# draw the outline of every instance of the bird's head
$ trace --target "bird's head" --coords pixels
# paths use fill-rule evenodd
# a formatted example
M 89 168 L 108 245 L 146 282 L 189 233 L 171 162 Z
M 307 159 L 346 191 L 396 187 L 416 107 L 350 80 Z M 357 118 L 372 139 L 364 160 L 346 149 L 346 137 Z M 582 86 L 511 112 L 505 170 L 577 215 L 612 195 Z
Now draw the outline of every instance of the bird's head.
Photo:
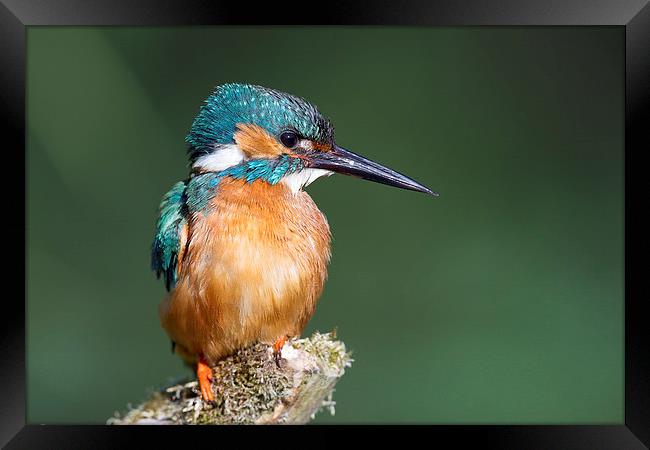
M 283 181 L 297 190 L 321 176 L 340 173 L 405 189 L 437 195 L 428 188 L 401 174 L 335 144 L 332 124 L 313 105 L 302 99 L 282 92 L 254 85 L 232 83 L 219 86 L 205 101 L 193 123 L 186 140 L 189 145 L 188 153 L 194 172 L 212 172 L 231 171 L 233 175 L 252 181 L 260 178 L 273 184 Z

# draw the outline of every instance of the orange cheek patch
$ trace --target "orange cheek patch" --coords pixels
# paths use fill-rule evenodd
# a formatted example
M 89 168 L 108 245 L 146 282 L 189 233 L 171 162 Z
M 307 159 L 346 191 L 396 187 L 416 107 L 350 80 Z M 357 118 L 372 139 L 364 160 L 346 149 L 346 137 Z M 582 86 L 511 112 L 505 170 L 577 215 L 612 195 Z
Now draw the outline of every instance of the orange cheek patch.
M 313 148 L 319 151 L 324 152 L 328 152 L 332 150 L 332 145 L 328 143 L 324 143 L 316 142 L 312 141 Z
M 249 157 L 260 157 L 277 156 L 283 153 L 286 149 L 276 139 L 260 126 L 252 124 L 238 124 L 234 137 L 235 141 L 240 149 Z
M 332 145 L 328 143 L 322 143 L 310 140 L 308 140 L 306 146 L 308 152 L 313 151 L 326 153 L 332 151 Z M 309 161 L 310 160 L 308 155 L 299 153 L 289 152 L 290 156 L 301 159 L 305 161 Z

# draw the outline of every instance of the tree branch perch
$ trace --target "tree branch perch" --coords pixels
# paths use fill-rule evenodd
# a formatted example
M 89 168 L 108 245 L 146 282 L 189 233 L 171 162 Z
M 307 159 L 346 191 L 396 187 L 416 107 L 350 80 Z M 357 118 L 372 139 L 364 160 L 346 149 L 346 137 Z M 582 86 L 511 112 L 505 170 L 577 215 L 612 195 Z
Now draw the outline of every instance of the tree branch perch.
M 216 401 L 212 406 L 202 401 L 196 380 L 177 384 L 155 392 L 141 404 L 123 415 L 117 414 L 106 423 L 115 425 L 142 424 L 302 424 L 309 422 L 321 408 L 327 408 L 334 414 L 334 403 L 331 398 L 335 384 L 352 362 L 343 342 L 336 340 L 334 333 L 314 333 L 310 338 L 289 340 L 282 349 L 279 369 L 273 357 L 271 347 L 259 343 L 240 351 L 221 361 L 213 368 L 214 380 L 213 385 Z

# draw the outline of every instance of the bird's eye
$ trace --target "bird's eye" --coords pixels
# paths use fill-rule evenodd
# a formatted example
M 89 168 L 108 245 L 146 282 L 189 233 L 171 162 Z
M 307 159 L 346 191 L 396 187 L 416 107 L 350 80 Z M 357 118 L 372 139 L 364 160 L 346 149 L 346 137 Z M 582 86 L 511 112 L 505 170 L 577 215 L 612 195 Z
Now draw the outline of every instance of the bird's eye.
M 294 148 L 298 143 L 298 137 L 296 133 L 292 131 L 284 131 L 280 136 L 280 140 L 283 145 L 288 148 Z

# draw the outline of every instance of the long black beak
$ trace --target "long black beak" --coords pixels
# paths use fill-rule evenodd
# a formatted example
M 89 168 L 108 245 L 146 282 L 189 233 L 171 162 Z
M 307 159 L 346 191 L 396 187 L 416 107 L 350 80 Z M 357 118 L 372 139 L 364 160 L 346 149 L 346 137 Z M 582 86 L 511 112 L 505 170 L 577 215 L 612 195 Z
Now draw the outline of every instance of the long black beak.
M 334 145 L 331 151 L 318 152 L 309 156 L 310 167 L 323 169 L 346 175 L 358 177 L 363 179 L 380 183 L 400 188 L 424 193 L 435 196 L 440 195 L 412 179 L 377 163 L 338 146 Z

